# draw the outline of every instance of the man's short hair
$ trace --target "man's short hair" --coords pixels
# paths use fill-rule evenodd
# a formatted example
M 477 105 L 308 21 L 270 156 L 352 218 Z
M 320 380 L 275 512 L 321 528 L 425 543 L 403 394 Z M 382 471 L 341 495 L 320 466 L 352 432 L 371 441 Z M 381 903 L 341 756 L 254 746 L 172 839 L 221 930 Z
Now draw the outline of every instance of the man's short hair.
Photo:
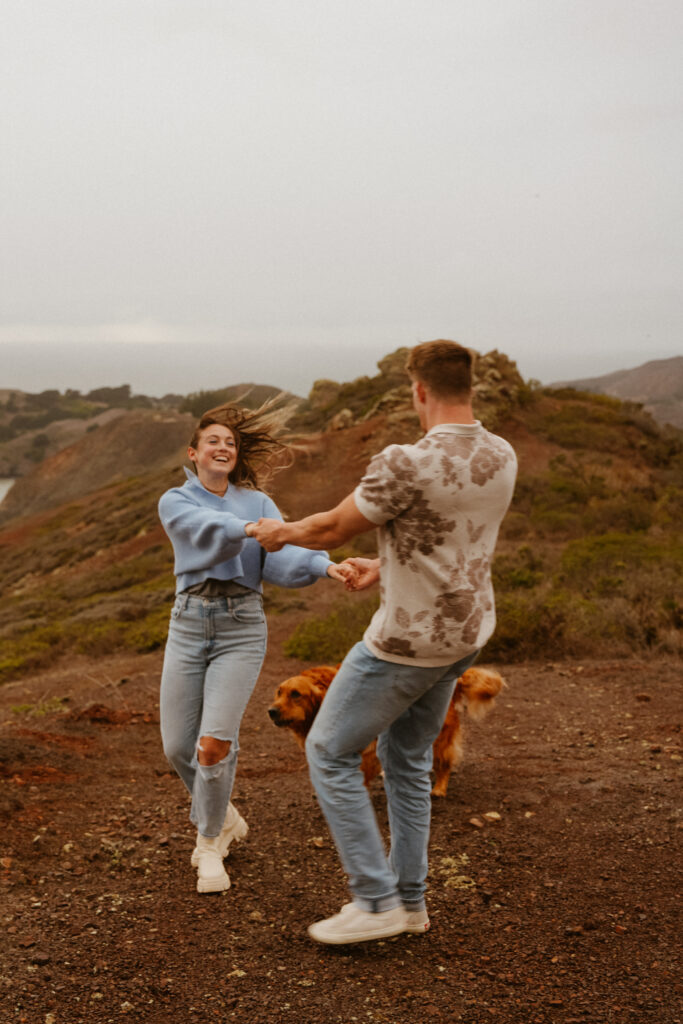
M 436 396 L 447 399 L 470 397 L 472 378 L 473 357 L 469 350 L 456 342 L 442 339 L 419 344 L 412 349 L 408 357 L 406 368 L 411 377 L 428 386 Z

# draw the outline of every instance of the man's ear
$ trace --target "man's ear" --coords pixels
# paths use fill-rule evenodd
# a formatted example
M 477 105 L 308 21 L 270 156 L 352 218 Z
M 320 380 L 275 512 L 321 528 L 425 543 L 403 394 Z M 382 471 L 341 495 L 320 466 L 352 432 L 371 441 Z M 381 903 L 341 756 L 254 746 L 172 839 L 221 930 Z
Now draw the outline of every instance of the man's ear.
M 425 404 L 427 394 L 425 386 L 420 380 L 414 380 L 415 393 L 416 397 L 420 404 Z

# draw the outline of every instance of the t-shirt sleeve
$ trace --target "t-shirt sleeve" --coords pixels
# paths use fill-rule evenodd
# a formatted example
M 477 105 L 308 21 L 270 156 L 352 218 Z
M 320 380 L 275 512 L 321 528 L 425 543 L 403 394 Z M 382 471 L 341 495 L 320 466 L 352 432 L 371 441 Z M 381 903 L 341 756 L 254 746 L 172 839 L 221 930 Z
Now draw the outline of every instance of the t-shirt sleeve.
M 415 468 L 413 462 L 402 445 L 391 445 L 372 459 L 362 479 L 354 493 L 354 499 L 359 512 L 369 520 L 377 525 L 381 525 L 396 517 L 413 503 L 415 491 Z

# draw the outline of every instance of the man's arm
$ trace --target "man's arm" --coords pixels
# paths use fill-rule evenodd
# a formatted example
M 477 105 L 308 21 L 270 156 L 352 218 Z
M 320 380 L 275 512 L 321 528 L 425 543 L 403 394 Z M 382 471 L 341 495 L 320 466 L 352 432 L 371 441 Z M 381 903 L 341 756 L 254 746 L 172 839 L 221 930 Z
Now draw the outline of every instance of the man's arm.
M 247 536 L 253 536 L 268 551 L 278 551 L 287 543 L 318 550 L 338 547 L 356 535 L 376 528 L 376 524 L 369 520 L 359 512 L 352 493 L 333 509 L 309 516 L 296 522 L 286 523 L 277 520 L 261 518 L 257 523 L 249 523 L 246 528 Z

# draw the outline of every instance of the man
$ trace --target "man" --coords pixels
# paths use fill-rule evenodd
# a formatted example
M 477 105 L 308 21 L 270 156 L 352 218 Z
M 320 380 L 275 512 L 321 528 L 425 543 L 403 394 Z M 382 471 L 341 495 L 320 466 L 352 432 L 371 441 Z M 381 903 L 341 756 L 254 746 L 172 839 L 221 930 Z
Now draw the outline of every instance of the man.
M 416 445 L 391 445 L 373 459 L 357 489 L 332 510 L 290 523 L 262 519 L 246 528 L 270 552 L 289 542 L 315 549 L 338 547 L 359 533 L 378 528 L 379 559 L 348 559 L 357 576 L 349 578 L 349 589 L 362 589 L 380 579 L 381 603 L 364 636 L 347 655 L 322 704 L 306 745 L 311 778 L 346 872 L 353 899 L 339 914 L 309 926 L 309 935 L 318 942 L 338 944 L 385 938 L 405 931 L 422 932 L 430 926 L 424 899 L 430 819 L 432 743 L 440 731 L 457 678 L 469 667 L 494 630 L 495 616 L 490 567 L 499 526 L 511 500 L 516 472 L 515 452 L 507 442 L 485 430 L 473 417 L 471 403 L 472 356 L 468 350 L 452 341 L 436 341 L 415 346 L 406 367 L 412 382 L 413 403 L 426 434 Z M 392 844 L 387 858 L 371 802 L 359 770 L 360 751 L 376 736 L 383 769 Z

